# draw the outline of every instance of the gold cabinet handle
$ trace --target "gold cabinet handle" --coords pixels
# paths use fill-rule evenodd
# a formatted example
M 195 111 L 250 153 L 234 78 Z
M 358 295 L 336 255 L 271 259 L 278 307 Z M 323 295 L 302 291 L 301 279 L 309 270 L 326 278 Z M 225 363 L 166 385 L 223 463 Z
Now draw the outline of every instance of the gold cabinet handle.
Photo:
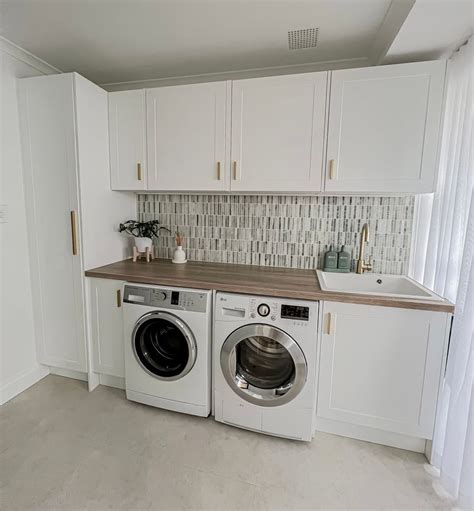
M 330 160 L 329 161 L 329 179 L 334 179 L 334 173 L 335 161 L 336 160 L 332 159 Z
M 237 180 L 237 161 L 233 161 L 233 179 L 236 180 Z
M 122 302 L 121 297 L 121 291 L 119 288 L 116 292 L 117 307 L 121 307 Z
M 221 163 L 219 160 L 217 163 L 217 180 L 221 180 Z
M 331 313 L 328 313 L 327 316 L 327 334 L 330 335 L 331 335 L 332 331 L 332 317 Z
M 77 255 L 77 227 L 76 210 L 75 212 L 74 210 L 70 212 L 71 229 L 72 241 L 72 251 L 73 255 Z
M 137 163 L 137 177 L 140 182 L 142 179 L 142 170 L 141 163 Z

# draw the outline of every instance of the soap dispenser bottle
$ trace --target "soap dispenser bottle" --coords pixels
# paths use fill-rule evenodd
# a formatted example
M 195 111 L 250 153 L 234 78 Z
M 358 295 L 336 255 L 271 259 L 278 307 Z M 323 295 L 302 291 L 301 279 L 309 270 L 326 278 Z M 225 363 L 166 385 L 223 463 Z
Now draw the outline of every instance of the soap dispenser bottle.
M 338 253 L 334 250 L 332 245 L 331 245 L 328 251 L 325 253 L 324 258 L 324 266 L 323 270 L 326 271 L 330 271 L 337 270 L 338 264 Z
M 350 253 L 346 250 L 346 246 L 344 245 L 343 245 L 338 255 L 338 269 L 342 272 L 348 272 L 350 271 L 351 259 Z

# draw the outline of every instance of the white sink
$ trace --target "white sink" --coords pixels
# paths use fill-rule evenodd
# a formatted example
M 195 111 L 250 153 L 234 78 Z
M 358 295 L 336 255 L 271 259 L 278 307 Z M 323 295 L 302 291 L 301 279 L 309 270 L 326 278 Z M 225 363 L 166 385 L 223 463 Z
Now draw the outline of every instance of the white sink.
M 417 300 L 433 300 L 442 301 L 442 298 L 406 276 L 390 275 L 367 273 L 363 274 L 349 273 L 337 273 L 325 272 L 321 270 L 316 270 L 320 285 L 323 291 L 348 293 L 368 295 L 386 296 L 400 298 L 409 298 Z

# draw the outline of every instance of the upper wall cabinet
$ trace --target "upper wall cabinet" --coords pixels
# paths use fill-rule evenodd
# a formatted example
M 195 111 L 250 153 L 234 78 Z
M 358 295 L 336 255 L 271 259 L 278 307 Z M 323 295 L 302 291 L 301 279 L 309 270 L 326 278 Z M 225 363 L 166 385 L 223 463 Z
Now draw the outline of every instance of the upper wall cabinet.
M 329 114 L 325 192 L 337 192 L 426 193 L 435 191 L 438 142 L 443 98 L 445 67 L 445 61 L 426 62 L 336 71 L 332 72 Z
M 113 190 L 252 192 L 324 192 L 330 194 L 412 194 L 433 192 L 436 188 L 438 143 L 444 91 L 445 61 L 426 62 L 240 80 L 165 87 L 136 91 L 109 93 L 110 152 Z
M 225 81 L 190 85 L 157 88 L 147 90 L 147 99 L 148 189 L 158 191 L 163 190 L 222 191 L 228 188 L 228 177 L 226 157 L 226 102 L 228 85 Z
M 134 90 L 109 93 L 109 122 L 110 146 L 111 186 L 113 190 L 143 190 L 147 188 L 146 141 L 145 110 L 145 90 Z
M 327 79 L 328 73 L 323 72 L 234 81 L 232 85 L 232 121 L 231 150 L 232 170 L 231 191 L 293 192 L 304 191 L 321 191 L 321 173 L 323 161 L 323 150 Z

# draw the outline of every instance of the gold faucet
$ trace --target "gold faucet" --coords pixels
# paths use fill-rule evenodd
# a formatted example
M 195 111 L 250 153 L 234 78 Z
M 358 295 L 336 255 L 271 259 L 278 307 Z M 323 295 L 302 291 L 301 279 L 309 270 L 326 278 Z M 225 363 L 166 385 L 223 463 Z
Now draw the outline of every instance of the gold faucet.
M 369 241 L 369 227 L 367 223 L 365 223 L 362 228 L 361 234 L 360 243 L 359 257 L 357 261 L 356 273 L 362 274 L 366 271 L 372 270 L 372 264 L 364 262 L 364 247 L 365 247 L 364 243 Z

